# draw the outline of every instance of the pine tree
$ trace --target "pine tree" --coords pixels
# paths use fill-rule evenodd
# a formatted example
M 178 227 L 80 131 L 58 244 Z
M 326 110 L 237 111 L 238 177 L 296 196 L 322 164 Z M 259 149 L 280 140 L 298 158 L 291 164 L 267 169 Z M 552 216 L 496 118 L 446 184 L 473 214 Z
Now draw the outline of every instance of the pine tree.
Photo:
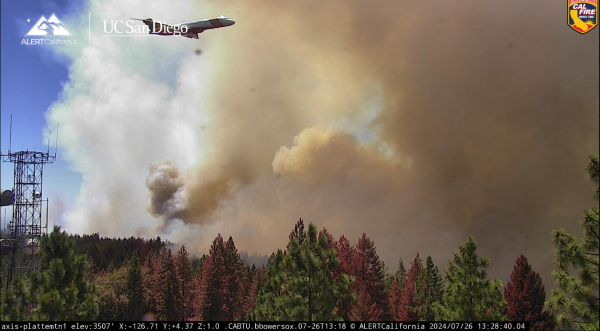
M 267 281 L 259 293 L 254 314 L 255 318 L 261 320 L 288 320 L 311 321 L 315 320 L 324 321 L 330 320 L 340 317 L 335 313 L 340 301 L 348 295 L 351 284 L 351 278 L 345 274 L 341 274 L 339 278 L 334 277 L 334 272 L 340 265 L 333 247 L 328 248 L 328 241 L 327 236 L 322 236 L 318 241 L 316 226 L 311 223 L 306 233 L 302 233 L 303 223 L 300 219 L 291 235 L 286 254 L 280 251 L 270 259 L 267 268 Z M 300 238 L 304 238 L 301 245 Z
M 141 262 L 136 251 L 130 261 L 128 266 L 126 284 L 126 295 L 128 299 L 128 306 L 127 308 L 128 316 L 127 320 L 137 321 L 143 316 L 144 298 L 144 293 Z
M 402 260 L 401 258 L 399 261 L 399 267 L 396 273 L 396 277 L 398 280 L 398 282 L 401 292 L 403 292 L 407 277 L 407 273 Z
M 288 307 L 291 316 L 296 320 L 307 320 L 311 322 L 315 316 L 316 310 L 315 304 L 318 288 L 324 280 L 319 278 L 317 274 L 322 270 L 322 263 L 320 256 L 316 256 L 313 247 L 317 245 L 317 236 L 316 229 L 313 224 L 310 224 L 307 238 L 302 241 L 297 239 L 290 235 L 289 251 L 284 260 L 284 262 L 290 272 L 290 276 L 289 290 L 293 293 L 294 303 Z
M 388 320 L 390 319 L 387 295 L 385 291 L 385 286 L 384 275 L 381 262 L 376 252 L 375 246 L 372 240 L 367 237 L 364 232 L 356 246 L 356 277 L 357 299 L 355 306 L 357 312 L 362 321 L 369 321 Z
M 355 274 L 356 270 L 355 266 L 356 262 L 355 258 L 356 254 L 356 250 L 354 246 L 350 244 L 349 240 L 343 235 L 341 235 L 338 241 L 333 241 L 333 247 L 335 248 L 337 256 L 340 262 L 339 268 L 335 269 L 333 272 L 336 279 L 340 279 L 341 275 L 345 274 L 351 277 L 353 284 L 350 289 L 349 295 L 343 298 L 340 302 L 336 311 L 337 315 L 346 321 L 355 320 L 360 320 L 360 318 L 352 314 L 355 301 L 356 301 L 356 289 Z
M 226 304 L 229 309 L 228 312 L 228 320 L 238 320 L 243 318 L 246 313 L 242 308 L 239 303 L 244 301 L 244 299 L 248 292 L 249 280 L 243 262 L 232 238 L 230 236 L 224 247 L 224 260 L 226 267 L 226 283 L 228 296 L 226 299 Z
M 289 244 L 290 246 L 292 240 L 294 239 L 298 240 L 300 246 L 301 245 L 302 245 L 306 239 L 307 234 L 306 233 L 303 220 L 300 218 L 298 222 L 295 224 L 294 229 L 290 234 L 289 237 L 289 242 L 287 247 L 289 250 Z
M 546 293 L 539 274 L 532 270 L 525 256 L 520 255 L 517 259 L 509 281 L 504 291 L 504 297 L 507 303 L 508 319 L 512 321 L 530 321 L 530 330 L 551 330 L 555 329 L 555 323 L 554 316 L 543 310 Z
M 157 308 L 157 316 L 159 320 L 178 321 L 183 319 L 183 308 L 182 299 L 180 295 L 180 290 L 175 268 L 174 259 L 170 249 L 163 248 L 161 252 L 159 261 L 160 265 L 159 270 L 159 277 L 160 281 L 159 292 L 160 301 Z
M 330 249 L 330 248 L 334 248 L 335 244 L 334 245 L 333 235 L 325 228 L 323 228 L 319 233 L 317 239 L 320 240 L 321 240 L 322 237 L 326 237 L 325 238 L 326 243 L 325 248 Z
M 99 309 L 98 320 L 126 320 L 128 317 L 129 300 L 126 294 L 127 269 L 124 265 L 118 269 L 112 268 L 107 269 L 100 272 L 94 277 L 93 282 L 96 288 L 97 301 Z
M 558 287 L 552 290 L 552 296 L 548 303 L 551 310 L 556 316 L 557 323 L 564 328 L 576 327 L 583 330 L 599 330 L 599 312 L 600 308 L 599 287 L 599 208 L 592 208 L 585 211 L 585 217 L 579 222 L 583 229 L 584 235 L 582 242 L 578 244 L 576 237 L 567 233 L 562 228 L 554 230 L 552 240 L 556 247 L 555 269 L 552 273 Z M 598 156 L 590 156 L 590 162 L 586 170 L 595 185 L 594 199 L 598 200 L 599 170 L 599 163 Z
M 144 312 L 149 313 L 156 314 L 161 303 L 161 295 L 160 297 L 161 290 L 160 285 L 161 283 L 159 271 L 160 271 L 159 256 L 156 251 L 151 251 L 147 256 L 142 271 L 144 295 Z
M 190 320 L 194 321 L 198 321 L 202 320 L 202 307 L 203 303 L 202 296 L 202 289 L 201 285 L 202 281 L 201 276 L 202 271 L 199 265 L 194 271 L 194 275 L 191 281 L 191 288 L 190 292 L 191 296 L 190 300 L 191 302 L 191 316 Z
M 390 289 L 393 281 L 395 277 L 395 273 L 393 274 L 392 275 L 389 271 L 389 267 L 384 263 L 386 262 L 382 261 L 382 272 L 384 276 L 385 291 L 386 293 L 389 292 Z
M 39 271 L 33 272 L 23 280 L 19 277 L 15 277 L 12 289 L 3 292 L 1 318 L 5 321 L 30 319 L 40 321 L 74 321 L 93 320 L 97 317 L 99 312 L 94 286 L 90 281 L 88 271 L 90 266 L 85 255 L 74 255 L 74 240 L 70 239 L 64 232 L 60 232 L 60 228 L 56 227 L 51 234 L 43 236 L 40 243 L 40 254 Z
M 401 306 L 401 302 L 407 277 L 407 273 L 401 258 L 399 261 L 399 267 L 394 275 L 390 289 L 388 293 L 388 299 L 390 310 L 390 316 L 392 320 L 397 321 L 402 321 L 403 319 L 400 314 Z
M 341 235 L 339 240 L 333 243 L 336 250 L 336 253 L 340 262 L 340 268 L 336 269 L 335 274 L 338 275 L 344 273 L 350 275 L 354 275 L 355 271 L 355 260 L 356 250 L 346 237 L 343 235 Z
M 251 320 L 266 321 L 292 321 L 293 317 L 288 312 L 287 306 L 290 300 L 290 293 L 287 289 L 289 283 L 288 278 L 288 274 L 285 269 L 284 262 L 285 255 L 280 248 L 277 252 L 272 254 L 268 261 L 266 269 L 266 281 L 260 288 L 257 295 L 255 308 L 251 316 Z
M 328 237 L 323 235 L 318 241 L 316 226 L 311 223 L 307 233 L 307 239 L 301 246 L 298 240 L 292 240 L 289 254 L 285 257 L 290 270 L 295 267 L 290 287 L 294 294 L 299 294 L 303 297 L 306 308 L 299 312 L 298 316 L 300 320 L 306 320 L 310 321 L 317 320 L 330 320 L 335 317 L 334 313 L 342 299 L 348 295 L 351 284 L 351 278 L 343 273 L 339 278 L 335 278 L 333 273 L 339 266 L 339 261 Z
M 213 242 L 208 256 L 203 264 L 202 269 L 198 302 L 199 311 L 196 312 L 196 316 L 200 316 L 204 321 L 220 321 L 233 320 L 238 302 L 236 303 L 237 287 L 235 270 L 239 269 L 239 256 L 231 238 L 226 246 L 220 233 Z
M 247 296 L 245 297 L 243 310 L 245 313 L 244 319 L 254 319 L 254 311 L 256 307 L 257 297 L 259 293 L 260 288 L 265 284 L 266 280 L 266 267 L 256 268 L 254 264 L 250 270 L 251 280 Z
M 181 305 L 182 312 L 181 313 L 181 320 L 187 320 L 191 318 L 193 313 L 192 308 L 192 296 L 191 291 L 192 287 L 192 266 L 189 258 L 189 254 L 183 245 L 178 252 L 175 262 L 175 272 L 178 284 L 179 292 L 179 296 L 182 300 Z
M 388 295 L 391 319 L 394 321 L 401 321 L 402 319 L 400 315 L 401 300 L 403 291 L 403 289 L 400 285 L 399 277 L 394 276 Z
M 436 265 L 434 263 L 430 255 L 428 256 L 426 262 L 426 267 L 421 273 L 421 286 L 416 288 L 417 296 L 421 303 L 421 309 L 420 314 L 424 320 L 429 321 L 435 320 L 435 314 L 433 309 L 432 309 L 435 304 L 439 304 L 441 302 L 443 294 L 443 280 Z
M 12 282 L 11 287 L 3 291 L 1 300 L 0 311 L 0 320 L 5 321 L 22 321 L 31 320 L 30 316 L 31 310 L 37 299 L 29 290 L 25 279 L 21 277 L 15 277 Z
M 411 264 L 411 268 L 409 270 L 402 295 L 398 315 L 399 319 L 403 321 L 418 321 L 425 316 L 421 316 L 421 307 L 422 303 L 417 296 L 418 289 L 423 287 L 421 275 L 423 270 L 422 262 L 417 252 L 417 255 Z
M 487 278 L 487 273 L 485 269 L 489 264 L 489 258 L 479 259 L 476 252 L 477 244 L 471 236 L 466 244 L 459 246 L 460 252 L 454 254 L 454 258 L 450 261 L 446 274 L 448 284 L 444 293 L 443 304 L 438 306 L 439 310 L 439 315 L 437 319 L 452 321 L 492 321 L 505 320 L 506 303 L 502 296 L 502 284 L 500 280 L 490 282 Z

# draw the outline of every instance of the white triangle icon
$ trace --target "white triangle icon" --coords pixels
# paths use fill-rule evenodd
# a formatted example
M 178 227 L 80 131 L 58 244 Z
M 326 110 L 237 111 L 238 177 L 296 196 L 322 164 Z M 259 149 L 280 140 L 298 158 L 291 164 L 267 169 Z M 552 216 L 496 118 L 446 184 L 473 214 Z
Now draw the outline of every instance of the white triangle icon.
M 39 20 L 35 23 L 26 35 L 27 36 L 46 36 L 50 35 L 67 36 L 71 35 L 54 13 L 53 12 L 49 19 L 47 19 L 42 15 Z

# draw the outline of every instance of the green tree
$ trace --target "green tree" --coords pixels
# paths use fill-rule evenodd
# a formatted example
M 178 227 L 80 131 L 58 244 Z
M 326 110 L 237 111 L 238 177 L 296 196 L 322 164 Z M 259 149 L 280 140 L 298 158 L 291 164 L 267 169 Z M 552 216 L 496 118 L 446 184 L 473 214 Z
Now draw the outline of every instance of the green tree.
M 339 301 L 348 294 L 350 286 L 350 280 L 348 276 L 343 276 L 336 283 L 331 272 L 340 266 L 334 248 L 328 246 L 326 236 L 322 236 L 321 240 L 317 240 L 317 230 L 315 225 L 310 222 L 306 238 L 302 245 L 297 239 L 292 239 L 290 243 L 290 249 L 284 260 L 285 264 L 292 273 L 289 288 L 294 296 L 294 300 L 298 303 L 291 306 L 291 312 L 295 320 L 322 321 L 331 319 Z
M 2 320 L 71 321 L 95 320 L 99 313 L 94 284 L 90 283 L 88 271 L 89 265 L 86 255 L 74 255 L 74 240 L 70 239 L 64 232 L 60 232 L 60 228 L 56 227 L 51 234 L 43 236 L 40 243 L 40 269 L 29 274 L 22 278 L 15 277 L 12 288 L 3 293 L 1 314 Z
M 407 277 L 407 272 L 403 262 L 401 258 L 399 261 L 399 267 L 395 275 L 398 282 L 398 284 L 401 293 L 403 292 L 405 284 Z
M 143 314 L 144 300 L 142 270 L 142 268 L 138 254 L 135 252 L 130 261 L 127 269 L 126 288 L 126 295 L 128 299 L 128 305 L 127 309 L 128 315 L 128 320 L 140 320 Z
M 279 251 L 270 258 L 267 268 L 267 281 L 257 297 L 257 303 L 254 313 L 254 318 L 261 320 L 286 320 L 325 321 L 340 318 L 336 314 L 336 310 L 342 300 L 348 296 L 350 287 L 352 283 L 350 276 L 343 274 L 339 277 L 334 277 L 334 271 L 338 268 L 340 263 L 333 245 L 329 244 L 327 236 L 322 236 L 318 240 L 316 225 L 310 224 L 306 233 L 301 219 L 290 236 L 289 249 L 285 254 Z
M 499 279 L 491 282 L 487 279 L 487 273 L 485 269 L 489 264 L 489 258 L 479 258 L 476 252 L 477 244 L 471 236 L 466 244 L 459 246 L 460 252 L 454 253 L 454 258 L 450 261 L 446 274 L 448 285 L 445 291 L 442 304 L 437 306 L 438 315 L 436 319 L 451 321 L 491 321 L 506 320 L 504 313 L 506 309 L 506 303 L 502 295 L 502 283 Z
M 25 279 L 19 277 L 15 277 L 10 287 L 2 293 L 2 299 L 0 307 L 0 320 L 5 321 L 23 321 L 31 319 L 29 316 L 32 307 L 35 301 L 32 294 L 29 290 Z
M 599 208 L 592 208 L 585 211 L 585 217 L 580 221 L 584 234 L 581 244 L 574 235 L 566 233 L 564 229 L 560 228 L 553 231 L 552 240 L 556 247 L 555 269 L 552 273 L 558 287 L 552 290 L 552 296 L 548 303 L 552 312 L 556 314 L 557 323 L 564 328 L 571 328 L 574 324 L 578 329 L 587 330 L 599 330 L 599 249 Z M 586 170 L 595 185 L 594 199 L 598 201 L 599 166 L 598 156 L 590 156 L 590 162 Z
M 93 281 L 96 287 L 97 301 L 99 309 L 98 320 L 125 320 L 129 318 L 128 311 L 129 302 L 126 293 L 127 268 L 123 266 L 117 269 L 111 268 L 102 271 L 96 275 Z
M 305 229 L 303 220 L 300 218 L 298 222 L 295 225 L 293 230 L 290 234 L 289 236 L 289 240 L 287 248 L 291 245 L 292 240 L 294 239 L 298 240 L 299 244 L 302 245 L 307 238 L 307 234 Z
M 401 299 L 403 294 L 406 281 L 407 277 L 407 273 L 402 260 L 400 257 L 399 263 L 399 267 L 394 276 L 390 288 L 388 292 L 388 298 L 391 318 L 395 321 L 402 321 L 401 317 L 399 314 L 401 306 Z
M 289 302 L 287 286 L 288 286 L 288 275 L 285 269 L 283 261 L 285 255 L 280 248 L 277 252 L 272 254 L 268 261 L 266 271 L 266 282 L 259 288 L 256 300 L 256 305 L 253 312 L 249 315 L 251 320 L 268 321 L 282 321 L 293 320 L 292 316 L 288 314 L 286 306 Z
M 422 262 L 418 253 L 411 264 L 411 268 L 409 270 L 400 302 L 398 316 L 400 320 L 407 321 L 417 321 L 423 319 L 422 310 L 423 303 L 417 292 L 423 287 L 424 283 L 421 275 L 425 269 L 423 267 Z
M 423 286 L 417 287 L 415 290 L 419 299 L 422 302 L 420 314 L 425 320 L 430 321 L 435 320 L 434 310 L 431 308 L 436 304 L 441 302 L 443 294 L 443 279 L 437 267 L 429 255 L 426 260 L 426 265 L 420 275 Z

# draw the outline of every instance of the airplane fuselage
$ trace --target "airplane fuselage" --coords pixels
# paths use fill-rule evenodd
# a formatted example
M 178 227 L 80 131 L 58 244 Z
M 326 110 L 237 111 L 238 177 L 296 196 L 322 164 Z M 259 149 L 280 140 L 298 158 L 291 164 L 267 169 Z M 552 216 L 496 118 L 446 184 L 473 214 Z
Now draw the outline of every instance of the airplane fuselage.
M 235 24 L 235 21 L 223 16 L 215 18 L 170 25 L 157 21 L 156 22 L 151 19 L 141 20 L 150 28 L 149 34 L 166 35 L 179 35 L 190 38 L 198 39 L 198 34 L 206 30 L 225 27 Z
M 181 26 L 186 26 L 190 29 L 194 29 L 198 28 L 203 29 L 208 29 L 219 28 L 229 26 L 235 24 L 235 21 L 223 16 L 216 18 L 197 21 L 189 22 L 178 24 Z

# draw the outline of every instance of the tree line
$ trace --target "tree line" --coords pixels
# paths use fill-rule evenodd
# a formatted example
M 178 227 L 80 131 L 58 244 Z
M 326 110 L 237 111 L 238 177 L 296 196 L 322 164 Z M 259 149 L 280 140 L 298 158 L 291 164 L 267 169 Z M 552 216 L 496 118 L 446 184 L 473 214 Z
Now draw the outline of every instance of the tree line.
M 378 256 L 374 242 L 364 233 L 354 245 L 342 234 L 337 240 L 324 227 L 320 232 L 312 222 L 307 227 L 301 218 L 290 233 L 287 247 L 271 254 L 265 267 L 246 266 L 231 237 L 226 240 L 219 234 L 213 241 L 208 254 L 197 260 L 191 259 L 184 246 L 174 253 L 158 238 L 152 242 L 131 240 L 134 245 L 130 253 L 113 254 L 114 262 L 103 254 L 99 261 L 105 261 L 102 268 L 91 268 L 95 261 L 85 252 L 78 254 L 74 243 L 82 237 L 70 237 L 58 229 L 41 239 L 40 270 L 15 278 L 10 288 L 2 293 L 1 320 L 139 320 L 151 313 L 158 320 L 199 320 L 222 321 L 245 320 L 276 321 L 330 321 L 335 320 L 386 321 L 529 321 L 532 330 L 552 330 L 558 328 L 599 329 L 599 308 L 598 249 L 599 245 L 598 208 L 590 208 L 580 222 L 584 233 L 582 241 L 560 229 L 554 230 L 551 239 L 556 248 L 555 269 L 552 274 L 556 285 L 547 302 L 545 288 L 538 273 L 534 271 L 524 255 L 517 257 L 509 282 L 504 287 L 501 281 L 488 279 L 486 270 L 491 260 L 477 255 L 477 242 L 471 237 L 455 252 L 444 273 L 440 272 L 430 255 L 424 259 L 417 253 L 408 266 L 400 259 L 397 271 L 391 273 Z M 598 156 L 591 156 L 587 171 L 595 185 L 594 199 L 598 200 Z M 93 244 L 87 249 L 94 255 Z

